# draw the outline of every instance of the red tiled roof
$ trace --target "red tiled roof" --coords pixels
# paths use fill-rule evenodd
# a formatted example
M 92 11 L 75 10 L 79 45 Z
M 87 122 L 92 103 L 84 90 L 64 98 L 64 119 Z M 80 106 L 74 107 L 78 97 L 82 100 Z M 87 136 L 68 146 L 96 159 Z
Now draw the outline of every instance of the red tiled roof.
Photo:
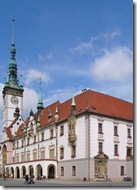
M 91 113 L 94 113 L 104 115 L 121 119 L 133 121 L 133 104 L 128 102 L 111 96 L 101 93 L 90 90 L 87 90 L 87 91 L 80 94 L 75 97 L 76 109 L 76 115 L 80 114 L 86 111 L 86 108 L 88 108 Z M 71 99 L 61 104 L 59 113 L 60 117 L 60 121 L 67 119 L 69 117 L 71 110 Z
M 88 90 L 84 92 L 76 96 L 75 95 L 76 110 L 75 108 L 76 114 L 77 117 L 80 114 L 85 112 L 87 107 L 89 109 L 90 113 L 116 118 L 133 122 L 133 104 L 129 102 L 105 94 L 90 90 Z M 71 110 L 71 105 L 72 99 L 70 99 L 62 103 L 59 102 L 59 101 L 52 104 L 41 110 L 40 116 L 40 120 L 41 126 L 45 126 L 53 122 L 54 122 L 54 118 L 56 107 L 57 106 L 58 107 L 59 115 L 59 122 L 61 122 L 65 120 L 70 116 Z M 23 125 L 19 127 L 17 134 L 17 136 L 20 136 L 22 132 L 21 131 Z M 49 113 L 48 112 L 50 111 L 52 115 L 52 119 L 48 120 Z M 27 118 L 26 121 L 26 127 L 28 124 L 29 118 Z
M 60 108 L 60 102 L 58 101 L 50 105 L 42 110 L 41 111 L 40 116 L 40 120 L 41 126 L 47 125 L 55 121 L 54 120 L 54 119 L 56 108 L 57 105 L 58 109 Z M 48 119 L 49 113 L 50 111 L 52 115 L 52 116 L 51 120 Z
M 9 138 L 9 140 L 12 140 L 12 134 L 11 130 L 12 126 L 16 123 L 17 119 L 16 117 L 9 126 L 7 129 L 6 127 L 7 135 Z

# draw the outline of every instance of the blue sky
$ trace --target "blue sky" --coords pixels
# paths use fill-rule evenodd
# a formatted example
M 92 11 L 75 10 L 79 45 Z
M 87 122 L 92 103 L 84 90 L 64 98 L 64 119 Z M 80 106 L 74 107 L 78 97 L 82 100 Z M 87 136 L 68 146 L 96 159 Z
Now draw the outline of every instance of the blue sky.
M 10 60 L 10 53 L 12 22 L 12 15 L 14 15 L 15 21 L 15 33 L 16 59 L 18 66 L 18 78 L 22 74 L 22 78 L 25 91 L 24 94 L 24 110 L 25 116 L 28 116 L 31 109 L 36 110 L 38 100 L 39 88 L 39 78 L 41 77 L 42 81 L 43 101 L 45 106 L 58 100 L 62 102 L 75 95 L 80 93 L 83 88 L 88 88 L 132 102 L 133 100 L 133 2 L 129 0 L 56 0 L 0 0 L 0 67 L 1 71 L 0 80 L 0 92 L 2 91 L 5 76 L 7 76 L 8 65 Z M 0 113 L 2 116 L 2 97 L 0 100 Z

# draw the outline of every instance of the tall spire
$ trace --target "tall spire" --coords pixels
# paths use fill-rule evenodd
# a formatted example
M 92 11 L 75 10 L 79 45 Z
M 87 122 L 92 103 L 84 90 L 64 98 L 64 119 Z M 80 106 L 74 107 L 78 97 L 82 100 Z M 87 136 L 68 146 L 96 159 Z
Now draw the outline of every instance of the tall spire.
M 43 106 L 42 93 L 41 82 L 41 78 L 40 80 L 40 89 L 38 102 L 37 108 L 39 112 L 41 110 L 45 107 Z
M 14 41 L 14 23 L 15 21 L 13 17 L 12 22 L 12 41 L 10 50 L 11 56 L 11 62 L 15 64 L 16 64 L 15 58 L 16 52 Z
M 16 53 L 16 50 L 14 42 L 14 23 L 15 21 L 13 17 L 12 22 L 12 39 L 10 51 L 11 59 L 10 57 L 9 69 L 8 74 L 9 72 L 9 80 L 8 78 L 9 87 L 15 88 L 17 89 L 21 88 L 18 86 L 17 73 L 17 65 L 15 57 Z

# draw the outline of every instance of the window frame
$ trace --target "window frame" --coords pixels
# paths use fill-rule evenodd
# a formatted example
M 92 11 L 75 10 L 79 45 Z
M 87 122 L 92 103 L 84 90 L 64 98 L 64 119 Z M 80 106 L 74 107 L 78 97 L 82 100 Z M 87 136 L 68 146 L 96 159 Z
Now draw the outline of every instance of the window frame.
M 114 156 L 119 156 L 118 149 L 118 144 L 114 144 Z
M 118 126 L 115 125 L 114 128 L 114 136 L 119 136 L 118 133 Z
M 63 136 L 64 134 L 64 125 L 61 125 L 60 128 L 60 136 Z
M 62 145 L 60 148 L 60 158 L 61 160 L 64 159 L 64 147 Z
M 103 154 L 103 142 L 98 142 L 98 152 L 99 154 Z
M 76 166 L 74 164 L 72 167 L 72 176 L 76 176 Z
M 98 134 L 103 134 L 103 124 L 102 123 L 98 123 Z
M 128 138 L 132 138 L 131 135 L 131 129 L 129 128 L 127 128 L 127 136 Z
M 60 175 L 63 176 L 64 176 L 64 168 L 65 167 L 61 166 L 60 171 L 61 171 Z

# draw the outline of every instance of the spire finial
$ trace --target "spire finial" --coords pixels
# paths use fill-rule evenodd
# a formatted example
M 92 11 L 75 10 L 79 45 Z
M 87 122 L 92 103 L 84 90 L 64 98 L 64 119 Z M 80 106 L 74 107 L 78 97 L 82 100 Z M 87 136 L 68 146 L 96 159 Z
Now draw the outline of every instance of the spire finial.
M 12 21 L 12 44 L 14 44 L 14 24 L 15 20 L 13 16 Z
M 74 107 L 76 106 L 75 99 L 73 95 L 71 106 Z
M 41 78 L 39 78 L 40 84 L 40 89 L 38 102 L 37 109 L 40 110 L 44 108 L 43 104 L 42 95 L 41 81 Z
M 40 90 L 39 101 L 43 102 L 42 101 L 42 94 L 41 81 L 41 77 L 39 78 L 40 86 Z
M 22 80 L 22 73 L 20 76 L 20 87 L 23 87 Z

